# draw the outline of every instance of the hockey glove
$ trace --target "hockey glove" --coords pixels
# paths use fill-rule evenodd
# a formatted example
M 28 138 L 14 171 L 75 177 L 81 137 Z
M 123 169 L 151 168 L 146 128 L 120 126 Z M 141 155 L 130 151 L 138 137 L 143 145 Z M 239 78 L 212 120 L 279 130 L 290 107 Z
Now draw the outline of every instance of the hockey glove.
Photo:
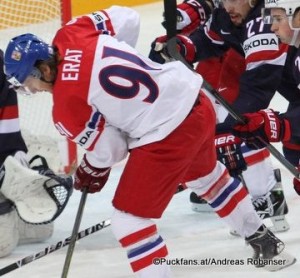
M 157 38 L 152 42 L 149 57 L 151 60 L 161 64 L 163 64 L 172 60 L 172 58 L 168 52 L 167 49 L 167 36 L 162 36 Z M 185 58 L 188 63 L 192 63 L 194 59 L 196 50 L 194 45 L 193 43 L 188 37 L 180 35 L 176 35 L 177 41 L 177 46 L 178 50 L 183 57 Z
M 189 34 L 205 22 L 206 18 L 206 14 L 204 9 L 200 3 L 196 0 L 187 0 L 182 3 L 178 5 L 177 6 L 177 32 L 183 34 Z M 163 27 L 167 28 L 166 27 L 166 23 L 165 18 L 162 23 Z
M 238 177 L 242 172 L 243 171 L 247 169 L 247 165 L 241 151 L 241 140 L 233 135 L 228 133 L 224 134 L 219 134 L 215 136 L 215 143 L 217 155 L 218 160 L 225 165 L 229 172 L 231 176 Z
M 300 194 L 300 180 L 295 178 L 293 180 L 294 189 L 299 196 Z
M 91 165 L 87 160 L 85 154 L 81 162 L 81 163 L 77 169 L 74 176 L 74 188 L 77 190 L 81 190 L 81 191 L 86 187 L 88 187 L 88 193 L 92 193 L 99 192 L 103 188 L 107 181 L 110 173 L 111 168 L 110 167 L 106 168 L 96 168 Z
M 255 113 L 244 114 L 246 120 L 246 124 L 237 124 L 233 127 L 233 131 L 232 131 L 235 136 L 239 137 L 245 141 L 249 147 L 254 149 L 266 147 L 262 142 L 270 143 L 271 142 L 288 141 L 291 136 L 290 126 L 289 121 L 279 116 L 279 112 L 275 112 L 271 109 L 266 110 L 261 110 Z

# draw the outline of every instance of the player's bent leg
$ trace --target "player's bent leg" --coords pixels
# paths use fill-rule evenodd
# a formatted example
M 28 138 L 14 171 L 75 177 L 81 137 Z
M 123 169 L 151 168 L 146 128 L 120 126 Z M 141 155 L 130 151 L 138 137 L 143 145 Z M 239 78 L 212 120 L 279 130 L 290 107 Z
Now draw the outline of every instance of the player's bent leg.
M 273 167 L 269 152 L 265 149 L 255 150 L 251 150 L 244 145 L 242 147 L 244 157 L 247 164 L 247 170 L 243 172 L 243 176 L 248 190 L 250 195 L 254 199 L 258 198 L 270 192 L 272 188 L 276 185 L 277 181 L 274 175 Z
M 254 200 L 269 193 L 271 189 L 275 186 L 276 180 L 274 176 L 273 169 L 270 157 L 270 153 L 266 149 L 256 150 L 251 150 L 243 143 L 241 149 L 245 160 L 247 164 L 247 169 L 242 172 L 243 180 L 244 184 L 247 188 L 251 197 Z M 190 201 L 192 205 L 192 210 L 198 212 L 206 212 L 213 211 L 208 208 L 205 200 L 199 196 L 192 193 L 190 197 Z
M 54 229 L 54 222 L 53 222 L 46 224 L 41 224 L 37 225 L 26 223 L 20 218 L 18 216 L 19 228 L 19 244 L 26 244 L 42 242 L 48 239 L 52 236 Z
M 250 197 L 246 189 L 238 179 L 231 177 L 223 164 L 218 162 L 211 173 L 206 176 L 185 184 L 196 193 L 206 200 L 217 214 L 233 229 L 237 231 L 241 236 L 246 237 L 255 233 L 262 224 L 262 221 L 253 208 Z
M 188 183 L 187 181 L 186 185 L 194 190 L 198 194 L 207 200 L 217 214 L 229 225 L 231 229 L 236 230 L 246 241 L 254 250 L 253 260 L 261 259 L 263 264 L 258 266 L 268 267 L 264 262 L 271 260 L 275 260 L 275 264 L 272 264 L 272 272 L 289 266 L 295 263 L 296 259 L 286 252 L 283 252 L 284 248 L 284 244 L 270 231 L 262 224 L 262 221 L 254 209 L 249 196 L 245 187 L 241 184 L 240 180 L 230 177 L 228 171 L 222 163 L 218 162 L 214 170 L 208 175 Z M 276 260 L 284 260 L 284 266 L 276 266 Z
M 4 257 L 10 254 L 15 248 L 18 244 L 19 239 L 17 221 L 18 216 L 11 202 L 3 197 L 1 193 L 0 194 L 0 258 Z
M 141 278 L 151 277 L 162 278 L 168 278 L 172 276 L 169 266 L 166 263 L 154 264 L 153 261 L 158 258 L 162 260 L 166 258 L 168 254 L 167 248 L 165 243 L 161 236 L 157 233 L 157 228 L 154 222 L 150 219 L 138 217 L 128 213 L 115 209 L 111 219 L 111 224 L 113 233 L 118 241 L 121 243 L 122 247 L 126 249 L 128 258 L 133 271 Z

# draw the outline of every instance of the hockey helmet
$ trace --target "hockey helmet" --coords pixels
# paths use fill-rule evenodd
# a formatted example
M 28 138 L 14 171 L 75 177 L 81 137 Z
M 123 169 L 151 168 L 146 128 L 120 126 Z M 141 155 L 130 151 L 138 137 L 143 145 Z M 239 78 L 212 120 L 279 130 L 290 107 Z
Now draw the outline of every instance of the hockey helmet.
M 300 27 L 298 26 L 293 26 L 292 19 L 295 14 L 295 12 L 299 10 L 300 8 L 300 4 L 299 0 L 265 0 L 265 6 L 262 10 L 262 14 L 264 19 L 265 24 L 270 24 L 274 21 L 271 15 L 271 9 L 277 8 L 278 9 L 284 9 L 286 13 L 286 14 L 289 18 L 289 21 L 291 28 L 295 29 L 299 29 Z
M 53 56 L 53 51 L 52 47 L 36 36 L 29 33 L 24 34 L 13 38 L 10 41 L 5 52 L 4 59 L 4 68 L 7 79 L 12 85 L 17 86 L 22 86 L 22 84 L 25 80 L 32 72 L 36 74 L 37 70 L 35 67 L 36 62 L 39 61 L 47 60 Z

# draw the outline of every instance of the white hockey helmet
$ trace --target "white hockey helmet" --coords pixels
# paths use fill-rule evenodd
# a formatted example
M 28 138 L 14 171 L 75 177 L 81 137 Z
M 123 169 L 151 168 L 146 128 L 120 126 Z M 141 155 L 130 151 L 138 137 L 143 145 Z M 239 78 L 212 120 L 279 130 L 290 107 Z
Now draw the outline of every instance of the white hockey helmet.
M 289 22 L 292 29 L 300 29 L 300 27 L 298 26 L 294 26 L 292 18 L 295 16 L 295 12 L 298 12 L 300 9 L 300 1 L 298 0 L 265 0 L 265 6 L 262 10 L 262 15 L 266 24 L 272 24 L 273 20 L 272 16 L 271 15 L 271 9 L 277 8 L 278 9 L 284 9 L 286 13 L 286 14 L 289 18 Z

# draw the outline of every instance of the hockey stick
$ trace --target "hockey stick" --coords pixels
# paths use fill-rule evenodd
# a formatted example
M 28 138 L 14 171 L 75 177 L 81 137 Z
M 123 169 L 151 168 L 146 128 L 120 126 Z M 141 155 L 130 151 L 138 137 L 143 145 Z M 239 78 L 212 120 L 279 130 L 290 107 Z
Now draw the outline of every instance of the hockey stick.
M 5 267 L 0 269 L 0 276 L 2 276 L 25 265 L 43 257 L 60 249 L 70 244 L 71 240 L 71 236 L 62 240 L 43 249 L 43 250 L 25 257 Z M 88 228 L 77 233 L 76 238 L 76 240 L 79 240 L 90 235 L 103 229 L 111 225 L 111 220 L 107 219 Z M 180 192 L 184 191 L 188 188 L 184 184 L 180 184 L 177 189 L 178 190 L 174 193 L 176 194 Z
M 173 59 L 181 62 L 194 72 L 198 74 L 184 58 L 179 52 L 177 47 L 176 36 L 176 7 L 177 3 L 176 0 L 164 0 L 165 20 L 168 40 L 167 43 L 167 48 L 168 52 Z M 246 123 L 245 117 L 237 113 L 234 109 L 208 82 L 203 79 L 202 87 L 212 95 L 229 113 L 234 119 L 243 124 L 247 124 Z M 300 173 L 298 169 L 293 165 L 272 145 L 261 138 L 262 137 L 257 137 L 258 140 L 265 145 L 265 146 L 274 157 L 294 176 L 299 179 L 300 177 Z
M 72 237 L 68 237 L 63 240 L 59 241 L 56 243 L 48 246 L 42 250 L 34 254 L 32 254 L 21 259 L 5 267 L 0 269 L 0 276 L 2 276 L 14 270 L 24 266 L 25 265 L 43 257 L 60 249 L 70 244 L 71 238 Z M 109 218 L 88 228 L 77 233 L 76 240 L 79 240 L 90 235 L 103 229 L 109 226 L 110 226 L 111 222 Z
M 80 225 L 87 197 L 88 192 L 88 188 L 86 187 L 83 191 L 81 197 L 79 206 L 75 220 L 75 221 L 71 237 L 70 243 L 68 247 L 67 254 L 65 260 L 61 278 L 66 278 L 68 274 L 69 269 L 73 253 L 75 246 Z

